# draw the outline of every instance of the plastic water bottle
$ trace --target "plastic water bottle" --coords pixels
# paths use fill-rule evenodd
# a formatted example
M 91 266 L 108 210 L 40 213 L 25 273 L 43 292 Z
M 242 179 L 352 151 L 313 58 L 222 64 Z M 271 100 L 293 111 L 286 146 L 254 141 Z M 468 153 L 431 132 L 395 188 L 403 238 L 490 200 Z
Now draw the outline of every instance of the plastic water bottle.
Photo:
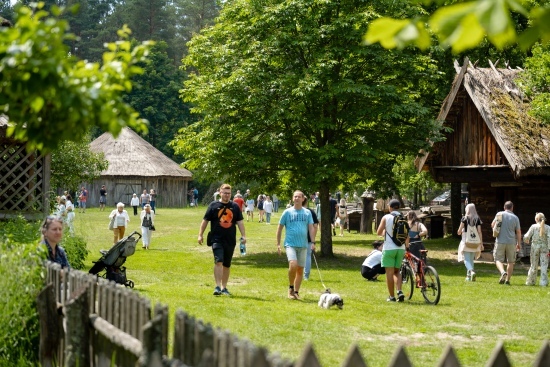
M 247 255 L 246 254 L 246 246 L 244 242 L 244 240 L 241 236 L 240 241 L 240 252 L 241 256 Z

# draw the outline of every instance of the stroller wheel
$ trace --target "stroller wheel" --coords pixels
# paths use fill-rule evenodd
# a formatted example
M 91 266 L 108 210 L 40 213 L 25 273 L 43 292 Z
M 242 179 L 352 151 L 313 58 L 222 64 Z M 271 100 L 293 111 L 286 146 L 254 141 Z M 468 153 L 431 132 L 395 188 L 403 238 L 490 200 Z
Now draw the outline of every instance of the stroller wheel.
M 132 280 L 128 280 L 125 285 L 127 287 L 129 287 L 133 289 L 134 287 L 134 282 Z

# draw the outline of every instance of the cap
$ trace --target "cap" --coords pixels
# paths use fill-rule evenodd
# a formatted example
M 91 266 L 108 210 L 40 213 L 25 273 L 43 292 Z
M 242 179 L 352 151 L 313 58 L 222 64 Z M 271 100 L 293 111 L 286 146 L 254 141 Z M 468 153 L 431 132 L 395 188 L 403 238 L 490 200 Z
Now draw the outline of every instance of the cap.
M 396 209 L 400 208 L 400 204 L 399 200 L 395 199 L 391 199 L 393 200 L 390 200 L 389 205 L 390 208 L 396 208 Z

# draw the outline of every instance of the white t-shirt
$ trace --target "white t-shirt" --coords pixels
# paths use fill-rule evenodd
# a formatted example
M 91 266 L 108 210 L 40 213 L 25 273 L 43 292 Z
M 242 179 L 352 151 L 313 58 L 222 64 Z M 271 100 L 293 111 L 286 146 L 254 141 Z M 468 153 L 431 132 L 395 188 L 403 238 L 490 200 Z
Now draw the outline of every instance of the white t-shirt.
M 371 252 L 362 265 L 371 268 L 379 264 L 381 264 L 382 252 L 376 249 Z
M 390 236 L 392 234 L 393 230 L 394 219 L 394 215 L 400 215 L 400 211 L 392 211 L 391 213 L 384 216 L 383 218 L 385 218 L 386 222 L 386 229 L 385 227 L 386 232 L 384 238 L 383 250 L 405 249 L 405 245 L 399 246 L 394 243 Z

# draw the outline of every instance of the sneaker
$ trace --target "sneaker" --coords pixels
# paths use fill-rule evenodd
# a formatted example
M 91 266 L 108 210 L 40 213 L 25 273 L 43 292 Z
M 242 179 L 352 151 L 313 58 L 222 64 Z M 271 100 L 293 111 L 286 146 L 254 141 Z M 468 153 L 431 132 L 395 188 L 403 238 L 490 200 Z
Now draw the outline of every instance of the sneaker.
M 309 277 L 308 276 L 304 276 L 303 279 L 304 281 L 308 281 L 309 279 Z
M 231 296 L 231 293 L 227 290 L 229 289 L 225 288 L 221 291 L 221 295 L 230 296 Z
M 293 288 L 289 288 L 288 293 L 288 298 L 293 300 L 296 299 L 295 294 L 295 292 Z
M 387 302 L 396 302 L 396 298 L 391 296 L 389 296 L 387 300 Z
M 367 279 L 367 281 L 373 282 L 377 282 L 381 281 L 376 278 L 372 278 L 374 279 Z
M 508 285 L 512 285 L 509 283 L 511 282 L 507 280 L 507 282 L 506 280 L 504 284 Z
M 470 275 L 471 279 L 472 282 L 476 281 L 476 273 L 472 271 Z
M 299 295 L 299 292 L 298 291 L 294 291 L 294 296 L 295 300 L 299 300 L 301 299 Z
M 506 272 L 503 272 L 501 275 L 499 282 L 499 284 L 504 284 L 506 280 L 507 274 Z
M 397 293 L 397 301 L 400 302 L 404 302 L 405 297 L 402 291 L 400 289 Z
M 213 295 L 218 296 L 222 294 L 222 292 L 220 288 L 221 287 L 216 286 L 214 290 Z

